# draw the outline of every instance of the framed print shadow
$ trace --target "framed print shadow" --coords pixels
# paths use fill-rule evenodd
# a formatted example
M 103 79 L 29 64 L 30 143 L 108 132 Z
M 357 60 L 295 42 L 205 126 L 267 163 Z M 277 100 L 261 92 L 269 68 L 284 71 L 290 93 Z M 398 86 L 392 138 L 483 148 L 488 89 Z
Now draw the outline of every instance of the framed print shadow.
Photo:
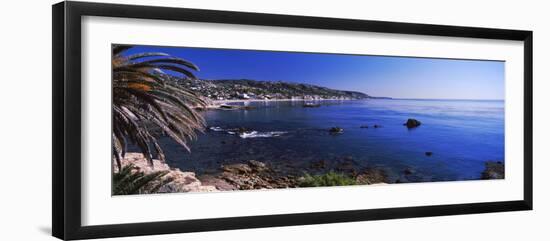
M 53 6 L 53 235 L 61 239 L 81 239 L 374 220 L 526 210 L 532 210 L 532 32 L 528 31 L 284 15 L 65 1 Z

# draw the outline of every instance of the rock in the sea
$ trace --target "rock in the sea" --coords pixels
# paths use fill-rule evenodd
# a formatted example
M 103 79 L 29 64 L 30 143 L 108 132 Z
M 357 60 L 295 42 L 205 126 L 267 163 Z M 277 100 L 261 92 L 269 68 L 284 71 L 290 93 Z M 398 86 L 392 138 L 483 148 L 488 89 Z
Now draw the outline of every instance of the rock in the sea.
M 153 158 L 153 166 L 150 165 L 142 153 L 126 153 L 122 162 L 122 166 L 133 164 L 137 170 L 146 173 L 146 174 L 158 171 L 169 171 L 161 180 L 172 179 L 172 181 L 160 188 L 157 192 L 162 193 L 185 192 L 209 192 L 218 190 L 213 186 L 203 185 L 193 172 L 184 172 L 177 168 L 170 168 L 167 164 Z M 119 171 L 115 164 L 114 171 Z
M 367 125 L 364 125 L 360 126 L 360 128 L 369 128 L 369 126 Z
M 432 156 L 433 154 L 434 153 L 429 151 L 424 153 L 426 154 L 424 155 L 428 156 Z
M 244 132 L 249 132 L 252 130 L 249 128 L 243 127 L 239 127 L 238 129 L 237 127 L 237 132 L 241 134 L 246 133 Z
M 380 128 L 383 126 L 376 124 L 372 127 L 376 128 Z
M 406 127 L 408 128 L 413 128 L 417 127 L 421 125 L 421 122 L 415 119 L 408 119 L 406 123 L 402 125 L 408 126 Z
M 485 169 L 481 174 L 481 179 L 504 179 L 505 174 L 504 163 L 500 161 L 487 161 L 485 164 Z
M 329 132 L 332 134 L 336 134 L 343 133 L 344 129 L 339 127 L 333 127 L 329 129 Z

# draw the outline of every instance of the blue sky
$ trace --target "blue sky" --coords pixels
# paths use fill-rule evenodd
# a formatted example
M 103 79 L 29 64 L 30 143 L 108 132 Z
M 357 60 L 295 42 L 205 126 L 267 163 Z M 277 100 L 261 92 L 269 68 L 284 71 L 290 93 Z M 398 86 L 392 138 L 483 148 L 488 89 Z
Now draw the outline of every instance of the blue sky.
M 496 61 L 462 60 L 423 58 L 330 54 L 221 49 L 169 47 L 138 46 L 129 50 L 127 54 L 142 52 L 162 52 L 191 61 L 201 68 L 196 74 L 201 79 L 250 79 L 268 81 L 281 81 L 312 84 L 337 89 L 359 91 L 374 96 L 381 96 L 397 98 L 454 99 L 504 99 L 504 62 Z

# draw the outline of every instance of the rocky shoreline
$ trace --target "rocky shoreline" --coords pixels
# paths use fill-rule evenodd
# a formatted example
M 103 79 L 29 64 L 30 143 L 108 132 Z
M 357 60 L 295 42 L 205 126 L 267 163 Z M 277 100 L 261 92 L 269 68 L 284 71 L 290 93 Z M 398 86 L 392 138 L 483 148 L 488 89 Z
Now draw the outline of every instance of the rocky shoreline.
M 192 192 L 206 192 L 221 191 L 267 189 L 294 188 L 312 186 L 308 181 L 326 178 L 336 178 L 345 179 L 345 184 L 334 184 L 338 185 L 369 185 L 376 184 L 399 183 L 403 181 L 391 182 L 383 169 L 374 167 L 360 168 L 353 166 L 352 160 L 344 160 L 334 167 L 323 161 L 312 162 L 306 172 L 298 173 L 281 172 L 278 168 L 263 162 L 252 160 L 241 163 L 222 165 L 218 173 L 214 174 L 206 174 L 198 176 L 193 172 L 184 172 L 177 168 L 172 168 L 155 158 L 152 168 L 141 153 L 127 153 L 122 162 L 123 166 L 133 164 L 137 170 L 147 174 L 157 171 L 165 171 L 169 173 L 162 179 L 169 178 L 173 180 L 159 189 L 157 193 Z M 504 179 L 504 163 L 497 161 L 487 161 L 484 170 L 480 175 L 480 179 Z M 414 174 L 414 169 L 407 169 L 403 172 L 407 175 Z M 307 173 L 322 173 L 311 175 Z M 116 165 L 113 170 L 117 171 Z
M 162 177 L 162 180 L 171 179 L 172 181 L 160 188 L 157 192 L 160 193 L 189 192 L 207 192 L 218 191 L 214 186 L 204 185 L 196 176 L 194 172 L 184 172 L 177 168 L 172 168 L 159 160 L 153 158 L 153 166 L 150 165 L 142 153 L 126 153 L 122 162 L 122 166 L 132 164 L 136 167 L 135 171 L 143 172 L 146 174 L 159 171 L 167 171 L 168 173 Z M 113 171 L 119 171 L 115 164 L 113 167 Z
M 505 178 L 505 174 L 504 163 L 500 161 L 487 161 L 485 164 L 485 168 L 481 175 L 481 179 L 487 180 L 490 179 L 503 179 Z

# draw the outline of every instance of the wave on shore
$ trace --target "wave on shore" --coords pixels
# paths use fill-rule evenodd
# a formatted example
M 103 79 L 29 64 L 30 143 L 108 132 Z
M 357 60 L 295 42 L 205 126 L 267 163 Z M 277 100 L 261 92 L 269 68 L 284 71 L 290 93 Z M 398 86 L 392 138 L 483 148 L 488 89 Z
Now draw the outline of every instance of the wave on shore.
M 244 139 L 247 138 L 270 137 L 278 137 L 288 132 L 280 131 L 262 132 L 252 131 L 250 132 L 246 132 L 239 134 L 239 138 L 240 137 Z

